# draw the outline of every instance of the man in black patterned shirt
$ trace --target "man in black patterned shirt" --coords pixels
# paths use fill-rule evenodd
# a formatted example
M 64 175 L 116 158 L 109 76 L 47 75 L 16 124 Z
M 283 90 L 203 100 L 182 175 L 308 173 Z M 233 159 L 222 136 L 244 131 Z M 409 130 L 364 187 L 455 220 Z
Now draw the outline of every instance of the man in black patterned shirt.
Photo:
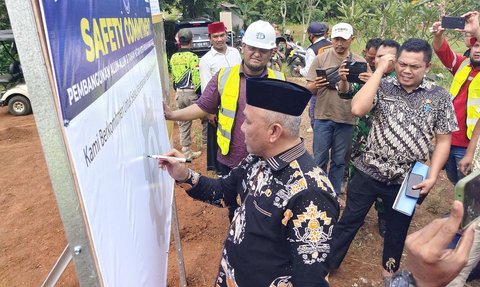
M 426 41 L 418 39 L 410 39 L 401 46 L 395 61 L 395 55 L 384 55 L 381 59 L 376 71 L 352 100 L 352 113 L 360 117 L 372 110 L 372 126 L 368 136 L 364 152 L 354 159 L 354 164 L 358 171 L 353 178 L 347 192 L 346 208 L 334 231 L 334 243 L 332 247 L 331 270 L 338 269 L 349 247 L 371 206 L 377 197 L 381 197 L 385 205 L 386 225 L 382 263 L 382 276 L 387 277 L 398 269 L 411 217 L 391 209 L 401 184 L 405 176 L 416 161 L 426 162 L 429 158 L 429 151 L 435 138 L 435 148 L 430 161 L 430 170 L 426 179 L 413 188 L 421 189 L 421 195 L 425 197 L 434 185 L 441 170 L 448 157 L 451 133 L 458 129 L 450 94 L 442 88 L 423 79 L 425 74 L 430 65 L 433 50 Z M 390 63 L 395 63 L 396 78 L 382 78 Z
M 186 191 L 193 198 L 222 207 L 233 206 L 237 207 L 224 246 L 218 275 L 215 286 L 239 286 L 243 287 L 258 286 L 272 287 L 287 286 L 329 286 L 325 278 L 328 272 L 327 263 L 331 253 L 330 248 L 333 230 L 339 215 L 339 207 L 334 190 L 326 175 L 314 162 L 312 157 L 306 152 L 303 141 L 299 136 L 301 115 L 311 96 L 310 92 L 301 86 L 283 81 L 264 78 L 248 78 L 246 84 L 246 106 L 244 110 L 245 120 L 242 126 L 249 155 L 224 178 L 211 179 L 189 169 L 174 159 L 159 160 L 159 167 L 167 169 L 169 173 Z M 183 156 L 178 151 L 174 150 L 165 155 L 174 156 Z

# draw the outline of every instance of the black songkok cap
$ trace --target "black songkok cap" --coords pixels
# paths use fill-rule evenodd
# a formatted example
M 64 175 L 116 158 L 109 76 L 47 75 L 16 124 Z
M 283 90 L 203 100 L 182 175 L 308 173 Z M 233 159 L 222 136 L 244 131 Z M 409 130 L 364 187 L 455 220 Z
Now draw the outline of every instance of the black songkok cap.
M 265 78 L 247 78 L 246 85 L 246 98 L 247 104 L 260 108 L 277 112 L 294 116 L 300 116 L 308 103 L 312 95 L 310 91 L 303 87 L 293 83 L 280 80 Z

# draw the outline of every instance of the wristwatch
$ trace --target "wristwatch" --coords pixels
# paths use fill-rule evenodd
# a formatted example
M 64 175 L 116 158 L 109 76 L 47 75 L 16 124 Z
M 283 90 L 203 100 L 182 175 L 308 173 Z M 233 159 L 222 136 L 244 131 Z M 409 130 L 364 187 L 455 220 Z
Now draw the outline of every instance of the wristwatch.
M 335 85 L 335 87 L 337 91 L 338 92 L 344 94 L 350 93 L 352 91 L 352 87 L 351 83 L 346 82 L 349 84 L 348 85 L 348 90 L 342 92 L 341 90 L 340 92 L 340 88 L 339 85 L 341 81 L 338 81 Z
M 176 179 L 175 183 L 184 189 L 187 190 L 191 189 L 194 186 L 198 183 L 200 177 L 200 173 L 196 172 L 191 169 L 188 169 L 188 175 L 186 179 L 181 181 L 177 181 Z
M 398 271 L 385 281 L 385 287 L 415 287 L 416 283 L 414 278 L 410 271 L 403 270 L 402 271 Z

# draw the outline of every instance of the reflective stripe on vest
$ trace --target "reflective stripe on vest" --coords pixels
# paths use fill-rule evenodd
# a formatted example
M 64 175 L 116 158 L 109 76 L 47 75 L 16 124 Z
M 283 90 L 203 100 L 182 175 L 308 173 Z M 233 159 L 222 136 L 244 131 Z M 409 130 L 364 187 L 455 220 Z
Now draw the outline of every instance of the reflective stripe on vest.
M 218 90 L 221 97 L 220 106 L 218 115 L 217 132 L 217 143 L 221 151 L 221 155 L 226 155 L 229 153 L 230 143 L 232 137 L 231 134 L 233 127 L 238 104 L 240 85 L 240 65 L 236 65 L 232 67 L 221 68 L 218 75 Z M 272 78 L 276 79 L 285 80 L 285 75 L 280 72 L 268 69 L 268 78 Z
M 468 96 L 467 100 L 466 115 L 467 135 L 468 139 L 471 139 L 474 127 L 477 121 L 480 117 L 480 76 L 478 73 L 472 80 L 469 85 L 467 93 Z M 454 76 L 450 90 L 452 96 L 452 100 L 457 96 L 461 88 L 465 82 L 468 78 L 472 69 L 470 65 L 470 61 L 467 57 L 461 64 Z

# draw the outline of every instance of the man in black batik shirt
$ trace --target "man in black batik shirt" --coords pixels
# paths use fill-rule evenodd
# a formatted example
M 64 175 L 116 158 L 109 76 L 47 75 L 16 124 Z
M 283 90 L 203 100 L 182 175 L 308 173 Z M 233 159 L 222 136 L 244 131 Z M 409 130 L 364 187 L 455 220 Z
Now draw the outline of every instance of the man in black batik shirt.
M 222 207 L 233 206 L 237 207 L 223 250 L 216 286 L 264 287 L 277 286 L 327 286 L 326 275 L 333 229 L 339 215 L 338 201 L 331 185 L 323 171 L 315 164 L 311 156 L 306 152 L 303 141 L 299 136 L 301 115 L 311 96 L 309 91 L 295 84 L 277 80 L 262 78 L 248 78 L 247 83 L 247 105 L 244 112 L 246 118 L 242 126 L 249 155 L 223 179 L 211 179 L 189 169 L 174 159 L 159 160 L 159 166 L 168 170 L 169 174 L 181 185 L 185 188 L 191 197 Z M 182 156 L 178 151 L 174 150 L 165 155 Z

